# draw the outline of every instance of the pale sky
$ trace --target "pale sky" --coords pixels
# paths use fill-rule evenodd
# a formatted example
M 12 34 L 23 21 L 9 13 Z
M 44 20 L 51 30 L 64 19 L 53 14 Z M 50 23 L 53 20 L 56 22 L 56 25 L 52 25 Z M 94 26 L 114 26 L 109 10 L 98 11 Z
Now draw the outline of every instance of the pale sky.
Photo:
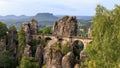
M 98 3 L 99 4 L 100 4 L 104 6 L 109 9 L 113 9 L 115 4 L 116 4 L 120 5 L 120 0 L 0 0 L 0 15 L 12 15 L 10 14 L 19 15 L 26 15 L 31 16 L 36 14 L 37 13 L 42 13 L 46 12 L 53 13 L 55 15 L 81 15 L 81 16 L 85 15 L 90 16 L 95 14 L 95 9 Z

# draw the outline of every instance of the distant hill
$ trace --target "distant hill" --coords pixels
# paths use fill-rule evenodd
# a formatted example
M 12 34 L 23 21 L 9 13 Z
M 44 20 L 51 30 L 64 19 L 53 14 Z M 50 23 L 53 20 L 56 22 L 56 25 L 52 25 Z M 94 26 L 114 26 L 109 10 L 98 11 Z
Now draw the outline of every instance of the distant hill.
M 54 21 L 56 21 L 58 18 L 51 13 L 39 13 L 34 16 L 27 16 L 23 15 L 19 16 L 11 15 L 4 16 L 0 16 L 0 21 L 5 22 L 8 26 L 13 25 L 15 25 L 18 29 L 20 25 L 24 22 L 28 22 L 33 18 L 37 20 L 39 25 L 39 26 L 52 25 Z
M 54 15 L 51 13 L 38 13 L 34 16 L 29 16 L 23 15 L 19 16 L 11 15 L 4 16 L 0 16 L 0 21 L 1 21 L 5 22 L 8 26 L 13 25 L 15 25 L 18 29 L 20 26 L 23 22 L 28 22 L 33 18 L 37 20 L 38 21 L 39 27 L 49 25 L 53 25 L 54 22 L 64 16 L 62 15 Z M 81 22 L 90 21 L 92 18 L 92 16 L 77 16 L 78 21 Z

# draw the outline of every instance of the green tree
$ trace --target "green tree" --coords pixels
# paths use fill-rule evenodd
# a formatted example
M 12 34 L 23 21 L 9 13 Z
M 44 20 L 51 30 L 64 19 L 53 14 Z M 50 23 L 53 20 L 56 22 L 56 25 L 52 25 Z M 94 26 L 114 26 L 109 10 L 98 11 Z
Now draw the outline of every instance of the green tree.
M 1 37 L 5 36 L 8 30 L 6 24 L 2 22 L 0 22 L 0 37 Z
M 51 34 L 51 27 L 49 26 L 47 26 L 43 28 L 42 33 L 43 34 Z
M 16 66 L 16 60 L 12 57 L 4 55 L 2 56 L 0 56 L 0 68 L 15 68 Z
M 100 5 L 98 5 L 96 9 L 96 15 L 94 17 L 93 23 L 92 27 L 93 27 L 92 33 L 93 39 L 92 43 L 89 45 L 88 46 L 86 50 L 86 52 L 88 56 L 86 63 L 88 68 L 120 68 L 120 49 L 119 51 L 120 47 L 120 26 L 119 28 L 120 24 L 120 6 L 118 6 L 113 10 L 112 11 L 108 10 L 104 7 Z
M 13 25 L 12 24 L 9 28 L 9 31 L 16 31 L 17 30 L 15 26 Z
M 32 57 L 23 57 L 21 61 L 20 67 L 18 68 L 38 68 L 39 67 L 39 63 L 35 61 L 36 60 Z
M 18 50 L 18 59 L 20 60 L 24 51 L 24 46 L 25 48 L 26 42 L 25 33 L 22 26 L 21 26 L 18 32 L 18 45 L 19 43 Z

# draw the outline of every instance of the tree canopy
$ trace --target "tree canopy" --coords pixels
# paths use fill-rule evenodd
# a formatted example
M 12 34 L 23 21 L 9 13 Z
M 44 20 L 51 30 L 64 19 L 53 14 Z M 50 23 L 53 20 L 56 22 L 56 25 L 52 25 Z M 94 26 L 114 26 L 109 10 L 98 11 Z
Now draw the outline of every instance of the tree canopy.
M 6 24 L 2 22 L 0 22 L 0 37 L 3 37 L 5 34 L 6 36 L 6 34 L 8 30 Z
M 111 10 L 109 10 L 104 7 L 100 5 L 98 5 L 96 9 L 96 15 L 94 17 L 92 27 L 92 32 L 93 40 L 91 44 L 89 45 L 88 46 L 86 50 L 86 52 L 88 56 L 86 63 L 87 63 L 87 67 L 90 68 L 120 68 L 120 49 L 119 51 L 120 47 L 120 6 L 116 6 L 115 9 Z

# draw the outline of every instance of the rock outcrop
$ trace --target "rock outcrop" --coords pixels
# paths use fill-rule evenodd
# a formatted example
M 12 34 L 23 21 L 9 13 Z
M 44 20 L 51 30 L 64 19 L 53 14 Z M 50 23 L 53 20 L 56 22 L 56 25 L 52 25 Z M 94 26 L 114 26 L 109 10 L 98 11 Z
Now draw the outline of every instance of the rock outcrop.
M 31 51 L 31 46 L 27 44 L 26 43 L 26 47 L 25 45 L 23 56 L 26 57 L 31 57 L 32 56 Z
M 34 19 L 33 18 L 30 22 L 30 30 L 32 35 L 35 34 L 39 33 L 38 32 L 38 22 Z
M 7 48 L 5 49 L 7 49 L 10 56 L 15 57 L 17 56 L 18 45 L 17 36 L 17 31 L 15 27 L 11 27 L 13 28 L 9 29 L 8 33 L 8 37 L 7 41 L 8 39 L 7 44 Z
M 24 29 L 26 37 L 26 43 L 30 44 L 28 43 L 30 43 L 32 39 L 32 35 L 34 35 L 38 33 L 38 22 L 34 19 L 33 19 L 29 22 L 31 23 L 26 23 L 26 22 L 22 24 L 23 29 Z
M 62 54 L 61 51 L 55 49 L 47 48 L 45 50 L 45 56 L 44 56 L 47 67 L 48 68 L 62 68 L 61 62 L 62 58 Z
M 4 36 L 4 37 L 0 39 L 0 57 L 4 52 L 5 50 L 6 52 L 6 36 Z
M 41 43 L 37 46 L 36 55 L 35 53 L 35 58 L 39 63 L 39 68 L 42 68 L 43 62 L 44 61 L 43 58 L 44 60 L 43 56 L 44 50 L 44 46 L 43 45 L 45 44 Z
M 26 42 L 26 43 L 30 43 L 32 39 L 31 34 L 30 28 L 30 24 L 26 22 L 25 21 L 22 25 L 23 28 L 25 32 Z
M 66 16 L 61 19 L 55 22 L 54 26 L 53 27 L 53 34 L 59 36 L 76 36 L 77 34 L 77 28 L 78 28 L 77 24 L 78 24 L 77 20 L 75 16 L 70 16 L 72 17 L 68 16 Z
M 74 60 L 75 58 L 73 53 L 72 52 L 68 52 L 62 59 L 62 68 L 74 68 Z

